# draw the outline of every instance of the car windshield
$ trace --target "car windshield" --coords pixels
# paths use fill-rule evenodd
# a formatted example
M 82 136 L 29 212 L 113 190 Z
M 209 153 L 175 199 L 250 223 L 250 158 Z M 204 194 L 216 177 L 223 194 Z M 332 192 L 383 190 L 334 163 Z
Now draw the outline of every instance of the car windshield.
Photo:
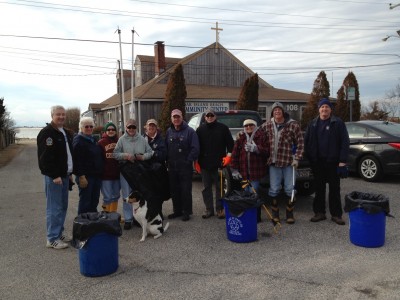
M 400 124 L 387 122 L 381 122 L 383 123 L 374 124 L 374 128 L 375 127 L 389 134 L 397 136 L 400 136 Z

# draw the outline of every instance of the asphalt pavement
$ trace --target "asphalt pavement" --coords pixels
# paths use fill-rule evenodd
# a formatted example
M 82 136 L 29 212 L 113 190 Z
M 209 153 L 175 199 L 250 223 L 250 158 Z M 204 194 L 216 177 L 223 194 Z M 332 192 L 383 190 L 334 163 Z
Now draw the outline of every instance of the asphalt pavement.
M 202 185 L 199 179 L 193 181 L 193 200 L 194 214 L 189 222 L 171 219 L 168 231 L 159 239 L 147 238 L 145 242 L 139 242 L 142 230 L 138 228 L 124 232 L 119 239 L 119 268 L 114 274 L 101 277 L 87 277 L 80 274 L 78 250 L 71 248 L 60 250 L 46 248 L 45 219 L 45 198 L 43 186 L 43 177 L 38 170 L 35 144 L 26 144 L 11 162 L 0 168 L 0 299 L 277 299 L 400 299 L 400 226 L 397 218 L 386 218 L 386 238 L 384 246 L 377 248 L 368 248 L 356 246 L 349 241 L 348 214 L 344 214 L 346 226 L 339 226 L 329 220 L 317 223 L 310 223 L 312 197 L 299 197 L 295 210 L 296 223 L 292 225 L 283 224 L 279 234 L 274 234 L 271 223 L 262 215 L 263 220 L 258 226 L 258 240 L 250 243 L 235 243 L 227 239 L 225 221 L 214 217 L 207 220 L 200 218 L 204 208 L 201 196 Z M 400 208 L 399 191 L 400 176 L 394 176 L 381 183 L 368 183 L 355 177 L 342 180 L 342 197 L 353 190 L 366 192 L 381 193 L 389 197 L 392 214 L 398 217 Z M 77 213 L 78 193 L 76 187 L 71 191 L 65 230 L 72 234 L 73 220 Z M 164 203 L 163 214 L 167 215 L 172 212 L 171 201 Z

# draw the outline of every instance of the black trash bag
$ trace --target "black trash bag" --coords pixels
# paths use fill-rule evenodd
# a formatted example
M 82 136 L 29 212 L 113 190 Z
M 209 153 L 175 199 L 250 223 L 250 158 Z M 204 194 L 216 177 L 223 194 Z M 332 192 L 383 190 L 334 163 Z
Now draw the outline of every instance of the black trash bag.
M 260 207 L 263 203 L 257 194 L 244 190 L 239 191 L 237 190 L 233 190 L 225 196 L 222 200 L 226 202 L 229 209 L 229 213 L 233 216 L 237 217 L 239 216 L 248 209 L 256 207 Z
M 387 215 L 385 216 L 390 216 L 389 200 L 386 196 L 379 194 L 366 193 L 354 191 L 345 196 L 345 203 L 344 212 L 348 212 L 358 208 L 362 208 L 366 213 L 373 214 L 379 213 L 383 211 Z
M 162 202 L 171 198 L 168 172 L 165 165 L 161 163 L 151 160 L 146 161 L 125 162 L 120 166 L 120 171 L 132 189 L 137 190 L 143 195 L 147 202 L 151 202 L 152 198 L 156 198 L 158 203 L 160 198 Z
M 270 185 L 269 183 L 270 181 L 269 173 L 266 174 L 266 175 L 259 180 L 259 184 L 257 192 L 260 198 L 265 200 L 269 198 L 268 193 Z
M 99 233 L 106 233 L 118 236 L 122 236 L 122 231 L 120 223 L 121 217 L 120 213 L 112 212 L 103 212 L 96 212 L 84 213 L 79 215 L 74 219 L 73 226 L 73 239 L 71 243 L 75 248 L 80 249 L 84 246 L 87 241 L 93 236 Z

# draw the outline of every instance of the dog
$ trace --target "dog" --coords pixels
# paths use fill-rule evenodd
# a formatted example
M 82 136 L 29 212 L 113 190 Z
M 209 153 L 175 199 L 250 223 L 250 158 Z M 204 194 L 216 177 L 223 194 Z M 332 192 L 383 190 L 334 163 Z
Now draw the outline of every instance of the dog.
M 163 227 L 163 220 L 159 212 L 157 212 L 149 207 L 148 208 L 147 202 L 142 196 L 139 191 L 133 191 L 126 200 L 127 202 L 132 204 L 133 208 L 133 215 L 136 221 L 141 225 L 142 229 L 142 237 L 139 241 L 143 242 L 149 233 L 154 236 L 154 239 L 161 237 L 163 233 L 167 230 L 169 226 L 169 221 Z

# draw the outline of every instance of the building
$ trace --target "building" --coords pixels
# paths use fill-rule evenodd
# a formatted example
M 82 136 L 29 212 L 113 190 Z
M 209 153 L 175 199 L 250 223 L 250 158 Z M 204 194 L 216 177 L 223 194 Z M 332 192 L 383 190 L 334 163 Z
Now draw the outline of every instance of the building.
M 245 80 L 255 73 L 233 55 L 218 42 L 212 44 L 181 59 L 165 57 L 165 49 L 164 42 L 157 41 L 154 45 L 155 56 L 138 55 L 135 60 L 134 90 L 131 90 L 131 71 L 123 70 L 125 111 L 124 119 L 134 118 L 143 126 L 147 119 L 152 118 L 159 119 L 169 76 L 178 63 L 182 64 L 185 78 L 187 92 L 186 105 L 186 118 L 188 119 L 194 114 L 205 111 L 209 107 L 218 110 L 234 109 Z M 282 102 L 293 119 L 300 120 L 302 111 L 311 94 L 309 94 L 275 88 L 259 77 L 259 111 L 263 119 L 269 118 L 272 104 L 276 101 Z M 121 125 L 121 113 L 122 99 L 120 77 L 117 73 L 117 93 L 100 103 L 90 103 L 88 111 L 83 114 L 93 116 L 98 125 L 111 121 Z

